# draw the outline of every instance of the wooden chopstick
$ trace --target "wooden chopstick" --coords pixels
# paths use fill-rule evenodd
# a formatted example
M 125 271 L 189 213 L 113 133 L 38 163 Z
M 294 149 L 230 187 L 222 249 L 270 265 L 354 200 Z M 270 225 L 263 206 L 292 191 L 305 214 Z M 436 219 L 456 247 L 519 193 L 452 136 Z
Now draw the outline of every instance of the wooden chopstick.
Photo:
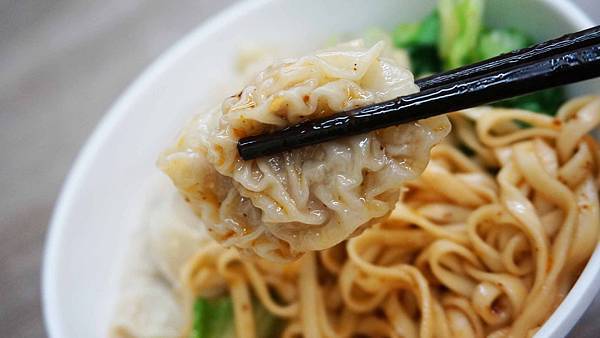
M 564 47 L 559 54 L 539 53 L 534 57 L 529 57 L 527 63 L 517 62 L 504 63 L 500 67 L 484 66 L 485 62 L 478 64 L 479 69 L 490 67 L 486 71 L 468 72 L 462 73 L 459 80 L 443 80 L 415 94 L 345 112 L 338 113 L 326 118 L 304 122 L 273 133 L 244 138 L 238 142 L 238 150 L 242 158 L 246 160 L 278 153 L 339 138 L 363 133 L 454 111 L 473 107 L 541 90 L 585 80 L 600 76 L 600 43 L 575 49 L 579 45 L 571 43 L 570 47 Z M 514 57 L 518 52 L 506 54 L 507 59 Z M 499 64 L 498 58 L 493 58 L 493 63 Z M 448 78 L 447 73 L 438 76 Z M 461 74 L 459 69 L 453 74 Z

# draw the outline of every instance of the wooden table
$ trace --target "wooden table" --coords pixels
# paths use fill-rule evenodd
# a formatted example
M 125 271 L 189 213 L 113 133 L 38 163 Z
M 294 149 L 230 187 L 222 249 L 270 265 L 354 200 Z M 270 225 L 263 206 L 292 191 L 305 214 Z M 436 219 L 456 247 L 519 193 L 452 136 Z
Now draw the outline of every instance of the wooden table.
M 45 337 L 40 302 L 40 266 L 47 223 L 61 184 L 79 149 L 100 118 L 123 90 L 146 66 L 175 41 L 210 15 L 234 1 L 186 0 L 157 1 L 143 0 L 0 0 L 0 332 L 3 337 Z M 577 337 L 600 337 L 600 323 L 593 318 L 600 315 L 600 297 L 578 326 Z M 594 0 L 578 0 L 583 5 L 600 21 L 600 5 Z

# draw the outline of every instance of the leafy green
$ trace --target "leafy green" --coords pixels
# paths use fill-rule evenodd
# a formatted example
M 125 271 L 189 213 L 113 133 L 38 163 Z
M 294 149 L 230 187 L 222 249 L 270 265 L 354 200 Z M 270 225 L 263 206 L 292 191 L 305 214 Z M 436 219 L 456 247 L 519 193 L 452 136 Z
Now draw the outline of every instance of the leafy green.
M 522 32 L 515 29 L 489 29 L 484 27 L 482 22 L 484 6 L 484 0 L 440 0 L 438 7 L 440 15 L 440 34 L 439 49 L 444 69 L 450 69 L 455 68 L 486 59 L 517 49 L 525 48 L 533 43 L 533 39 Z M 548 114 L 554 114 L 565 100 L 565 94 L 563 88 L 556 88 L 506 100 L 494 104 L 498 106 L 516 108 Z
M 483 26 L 483 16 L 485 0 L 440 0 L 436 10 L 419 22 L 398 25 L 392 34 L 392 41 L 396 47 L 405 49 L 410 57 L 412 70 L 416 77 L 451 69 L 493 57 L 503 53 L 529 46 L 533 43 L 533 39 L 517 29 L 491 29 Z M 548 114 L 555 114 L 566 97 L 563 88 L 557 88 L 510 99 L 493 104 L 498 106 L 523 109 Z
M 392 34 L 392 39 L 396 47 L 405 49 L 408 53 L 411 61 L 411 67 L 414 74 L 418 77 L 427 74 L 438 72 L 442 70 L 441 61 L 438 54 L 437 47 L 439 40 L 440 27 L 438 11 L 434 11 L 419 23 L 399 24 Z
M 234 319 L 235 319 L 232 300 L 228 295 L 216 298 L 198 298 L 194 305 L 194 317 L 193 326 L 190 338 L 235 338 L 236 336 Z M 256 327 L 256 336 L 259 338 L 275 338 L 281 332 L 283 321 L 273 315 L 264 308 L 260 302 L 254 300 L 253 305 L 253 311 Z
M 226 296 L 222 297 L 209 299 L 205 298 L 198 298 L 194 305 L 194 319 L 192 331 L 190 338 L 236 338 L 235 330 L 233 305 L 230 297 Z
M 478 43 L 482 27 L 484 0 L 440 0 L 438 3 L 438 9 L 440 17 L 440 28 L 439 53 L 443 61 L 443 65 L 446 70 L 460 67 L 470 63 L 474 60 L 474 52 Z
M 481 35 L 481 36 L 475 51 L 475 61 L 485 60 L 514 50 L 524 48 L 532 44 L 533 42 L 531 38 L 518 30 L 512 29 L 494 29 L 490 30 L 486 29 Z
M 411 69 L 417 78 L 430 74 L 435 73 L 441 72 L 442 68 L 442 64 L 439 58 L 436 47 L 421 46 L 417 46 L 419 47 L 414 47 L 407 50 L 411 61 Z

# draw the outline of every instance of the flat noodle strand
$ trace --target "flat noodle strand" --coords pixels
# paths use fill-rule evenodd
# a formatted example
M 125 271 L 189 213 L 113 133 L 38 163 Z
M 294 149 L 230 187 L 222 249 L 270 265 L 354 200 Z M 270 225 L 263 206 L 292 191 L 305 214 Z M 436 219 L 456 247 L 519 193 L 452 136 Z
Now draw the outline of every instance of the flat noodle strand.
M 421 337 L 528 337 L 534 334 L 566 295 L 598 244 L 600 233 L 600 146 L 587 133 L 600 123 L 600 98 L 591 96 L 572 100 L 562 107 L 555 118 L 520 110 L 483 107 L 452 114 L 456 129 L 449 141 L 433 148 L 430 164 L 420 178 L 407 183 L 399 204 L 387 219 L 330 249 L 305 254 L 299 261 L 285 264 L 241 256 L 236 249 L 225 249 L 212 242 L 199 250 L 182 269 L 181 276 L 187 307 L 196 298 L 228 293 L 233 299 L 237 335 L 241 338 L 254 338 L 254 318 L 250 304 L 255 298 L 269 313 L 287 322 L 281 334 L 284 338 Z M 466 156 L 457 149 L 462 143 L 473 149 L 474 156 Z M 519 128 L 513 121 L 527 122 L 530 128 Z M 183 335 L 187 337 L 191 323 Z

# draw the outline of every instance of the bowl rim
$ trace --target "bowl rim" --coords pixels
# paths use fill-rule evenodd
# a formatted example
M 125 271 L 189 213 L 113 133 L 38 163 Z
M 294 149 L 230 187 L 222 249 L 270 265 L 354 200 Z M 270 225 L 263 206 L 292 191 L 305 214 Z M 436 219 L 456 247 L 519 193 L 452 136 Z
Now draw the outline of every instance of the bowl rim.
M 54 275 L 60 250 L 60 243 L 68 224 L 67 219 L 74 201 L 77 188 L 86 175 L 105 139 L 126 115 L 128 108 L 142 92 L 148 89 L 159 77 L 192 48 L 197 41 L 204 39 L 212 33 L 233 22 L 247 12 L 274 2 L 278 0 L 242 0 L 212 15 L 165 50 L 131 82 L 100 120 L 79 151 L 62 185 L 51 216 L 45 238 L 41 271 L 41 290 L 44 324 L 48 337 L 65 337 L 61 321 L 56 292 L 58 283 Z M 559 306 L 546 321 L 538 333 L 554 334 L 558 333 L 564 335 L 572 328 L 594 298 L 586 297 L 590 292 L 597 293 L 600 287 L 600 283 L 586 283 L 583 288 L 580 284 L 583 278 L 600 279 L 600 273 L 594 272 L 588 269 L 589 263 L 600 265 L 600 251 L 597 247 L 577 282 Z M 570 0 L 536 0 L 560 13 L 580 30 L 595 25 L 592 19 L 580 8 Z
M 56 290 L 58 285 L 57 279 L 52 277 L 57 268 L 60 250 L 60 242 L 68 225 L 67 218 L 75 198 L 77 188 L 81 183 L 108 135 L 120 122 L 126 115 L 128 108 L 142 92 L 146 90 L 167 70 L 193 47 L 195 41 L 201 40 L 235 20 L 246 12 L 278 0 L 243 0 L 226 8 L 211 16 L 162 52 L 154 61 L 141 72 L 117 99 L 99 121 L 94 129 L 79 151 L 62 185 L 51 216 L 46 234 L 41 271 L 41 281 L 42 309 L 45 328 L 49 336 L 58 338 L 66 337 L 59 312 Z

